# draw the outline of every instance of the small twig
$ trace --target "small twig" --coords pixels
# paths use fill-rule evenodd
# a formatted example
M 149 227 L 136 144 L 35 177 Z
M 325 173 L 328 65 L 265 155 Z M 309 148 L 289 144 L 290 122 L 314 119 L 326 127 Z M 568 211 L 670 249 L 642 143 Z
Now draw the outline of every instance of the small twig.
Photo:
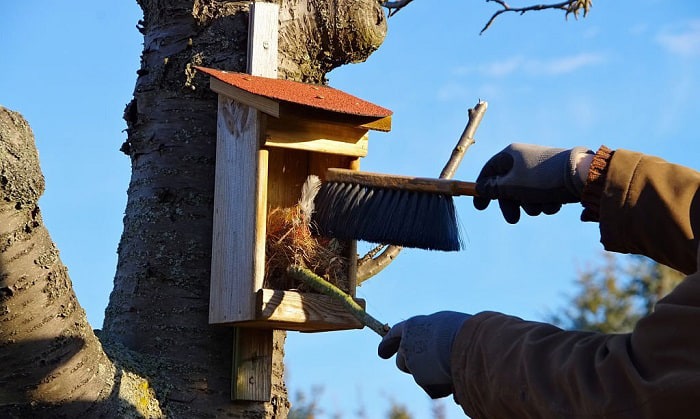
M 511 7 L 503 0 L 485 0 L 487 3 L 492 2 L 500 4 L 502 9 L 494 13 L 480 32 L 482 34 L 491 26 L 497 17 L 504 13 L 509 12 L 518 13 L 522 15 L 530 11 L 536 11 L 550 9 L 566 10 L 566 19 L 572 13 L 576 19 L 582 10 L 583 12 L 583 17 L 586 17 L 592 5 L 592 0 L 571 0 L 550 4 L 540 4 L 523 7 Z M 391 17 L 414 0 L 398 0 L 394 1 L 380 0 L 381 5 L 388 9 L 388 17 Z
M 468 148 L 475 143 L 474 135 L 485 113 L 488 106 L 487 102 L 479 101 L 474 108 L 468 110 L 468 122 L 457 144 L 453 150 L 452 154 L 442 171 L 440 175 L 440 179 L 449 179 L 453 178 L 455 173 L 463 158 Z
M 334 285 L 307 269 L 298 265 L 294 265 L 287 268 L 287 273 L 291 276 L 303 282 L 317 291 L 325 295 L 332 297 L 344 305 L 348 311 L 364 325 L 374 331 L 382 337 L 386 335 L 390 328 L 388 324 L 384 324 L 370 315 L 350 296 Z
M 503 8 L 494 13 L 480 32 L 481 35 L 490 27 L 497 17 L 504 13 L 509 12 L 519 13 L 521 15 L 525 14 L 526 12 L 550 9 L 566 10 L 566 14 L 565 17 L 568 18 L 569 14 L 573 14 L 576 19 L 582 9 L 583 11 L 583 16 L 586 17 L 592 5 L 592 0 L 571 0 L 550 4 L 541 4 L 524 7 L 515 8 L 511 7 L 503 0 L 484 0 L 487 2 L 496 2 Z

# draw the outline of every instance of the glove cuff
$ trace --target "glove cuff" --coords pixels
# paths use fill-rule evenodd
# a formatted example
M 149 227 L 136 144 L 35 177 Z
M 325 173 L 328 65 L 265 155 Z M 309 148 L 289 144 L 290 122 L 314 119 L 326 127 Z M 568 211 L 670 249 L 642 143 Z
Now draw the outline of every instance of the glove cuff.
M 608 169 L 609 163 L 612 158 L 614 151 L 603 145 L 602 145 L 594 157 L 588 175 L 586 185 L 582 194 L 581 201 L 584 209 L 581 215 L 581 220 L 597 222 L 599 219 L 599 213 L 600 205 Z
M 576 165 L 579 160 L 579 156 L 583 154 L 589 154 L 594 155 L 593 151 L 585 147 L 576 147 L 570 150 L 567 166 L 566 187 L 580 202 L 585 183 L 576 171 Z

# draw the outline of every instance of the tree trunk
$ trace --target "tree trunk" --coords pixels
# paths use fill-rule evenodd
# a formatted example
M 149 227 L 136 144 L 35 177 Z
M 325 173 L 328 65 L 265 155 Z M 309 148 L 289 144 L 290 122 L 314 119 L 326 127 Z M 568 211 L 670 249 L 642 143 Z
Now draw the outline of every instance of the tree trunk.
M 44 189 L 44 180 L 40 170 L 33 135 L 27 123 L 19 114 L 0 107 L 0 250 L 0 388 L 0 405 L 5 417 L 69 416 L 74 417 L 105 414 L 112 407 L 103 402 L 109 398 L 114 383 L 115 367 L 103 352 L 98 340 L 89 325 L 84 311 L 78 304 L 65 268 L 58 257 L 58 252 L 43 223 L 37 202 Z
M 234 71 L 245 71 L 247 40 L 248 3 L 201 0 L 140 0 L 144 15 L 140 28 L 144 35 L 144 49 L 133 98 L 125 110 L 129 138 L 121 149 L 131 157 L 132 171 L 124 220 L 124 230 L 118 251 L 118 267 L 102 333 L 105 342 L 116 342 L 141 357 L 139 369 L 149 377 L 160 405 L 166 415 L 174 417 L 208 417 L 228 415 L 245 418 L 286 417 L 288 405 L 283 379 L 283 349 L 285 333 L 276 331 L 273 364 L 273 397 L 269 403 L 231 403 L 230 398 L 232 334 L 229 329 L 208 326 L 208 311 L 216 121 L 216 96 L 208 89 L 208 77 L 198 74 L 193 67 L 199 65 Z M 291 0 L 282 2 L 280 17 L 280 77 L 320 83 L 328 71 L 347 62 L 364 60 L 381 44 L 386 30 L 383 12 L 375 0 Z
M 128 138 L 121 150 L 131 158 L 132 172 L 116 276 L 100 339 L 92 331 L 72 289 L 68 275 L 42 223 L 37 201 L 44 188 L 32 135 L 27 123 L 17 114 L 0 107 L 0 319 L 0 405 L 6 417 L 229 417 L 252 418 L 286 417 L 289 407 L 283 380 L 284 331 L 275 334 L 273 367 L 273 397 L 269 403 L 234 403 L 230 402 L 232 330 L 208 326 L 208 306 L 216 116 L 216 97 L 208 88 L 208 78 L 197 74 L 192 66 L 198 65 L 243 72 L 246 61 L 248 3 L 201 0 L 141 0 L 144 17 L 138 28 L 144 35 L 144 49 L 133 98 L 123 113 L 128 126 Z M 280 24 L 280 77 L 320 83 L 328 71 L 344 63 L 364 60 L 381 44 L 386 30 L 384 15 L 376 0 L 290 0 L 281 3 Z

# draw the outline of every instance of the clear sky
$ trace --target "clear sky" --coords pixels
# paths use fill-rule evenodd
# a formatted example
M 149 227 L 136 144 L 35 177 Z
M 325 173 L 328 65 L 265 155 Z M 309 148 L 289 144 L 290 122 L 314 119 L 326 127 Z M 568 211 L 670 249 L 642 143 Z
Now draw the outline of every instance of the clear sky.
M 490 107 L 456 177 L 473 181 L 485 160 L 512 142 L 528 142 L 565 147 L 581 145 L 596 149 L 600 144 L 646 152 L 689 167 L 700 168 L 697 127 L 700 116 L 700 3 L 695 1 L 628 0 L 596 1 L 588 18 L 565 21 L 563 13 L 551 11 L 502 15 L 482 37 L 478 33 L 498 5 L 481 1 L 416 1 L 389 20 L 389 34 L 383 46 L 365 63 L 345 67 L 330 73 L 330 84 L 395 111 L 392 133 L 371 133 L 369 155 L 362 163 L 363 170 L 434 177 L 439 174 L 466 122 L 466 111 L 482 98 Z M 142 45 L 136 24 L 141 15 L 136 1 L 25 1 L 6 2 L 0 15 L 0 104 L 24 114 L 34 131 L 48 188 L 40 203 L 43 215 L 93 327 L 100 328 L 113 279 L 130 170 L 128 158 L 117 150 L 126 137 L 121 116 L 134 88 Z M 522 219 L 515 227 L 504 223 L 495 205 L 483 212 L 474 211 L 469 198 L 456 199 L 467 249 L 453 253 L 406 250 L 389 268 L 357 290 L 373 315 L 390 324 L 412 316 L 447 309 L 472 313 L 491 309 L 538 321 L 564 304 L 579 270 L 596 264 L 602 252 L 596 224 L 578 222 L 580 206 L 571 204 L 555 216 Z M 286 357 L 290 395 L 321 386 L 322 417 L 355 418 L 362 407 L 368 419 L 384 418 L 391 399 L 406 405 L 416 418 L 430 418 L 431 402 L 409 377 L 376 356 L 377 335 L 368 330 L 314 334 L 289 333 Z M 449 419 L 464 417 L 449 398 L 442 401 Z

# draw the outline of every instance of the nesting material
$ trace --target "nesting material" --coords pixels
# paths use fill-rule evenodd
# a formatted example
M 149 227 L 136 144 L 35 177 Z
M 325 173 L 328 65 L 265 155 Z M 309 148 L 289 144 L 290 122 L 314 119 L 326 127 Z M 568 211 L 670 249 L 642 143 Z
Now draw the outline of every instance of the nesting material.
M 286 290 L 297 289 L 304 292 L 314 292 L 309 287 L 288 275 L 287 270 L 289 266 L 298 265 L 308 269 L 344 291 L 349 293 L 349 288 L 347 275 L 348 269 L 347 247 L 342 241 L 313 235 L 310 223 L 312 214 L 314 210 L 314 198 L 321 185 L 320 178 L 311 175 L 304 184 L 299 202 L 292 207 L 271 209 L 267 215 L 266 265 L 264 283 L 265 288 Z

